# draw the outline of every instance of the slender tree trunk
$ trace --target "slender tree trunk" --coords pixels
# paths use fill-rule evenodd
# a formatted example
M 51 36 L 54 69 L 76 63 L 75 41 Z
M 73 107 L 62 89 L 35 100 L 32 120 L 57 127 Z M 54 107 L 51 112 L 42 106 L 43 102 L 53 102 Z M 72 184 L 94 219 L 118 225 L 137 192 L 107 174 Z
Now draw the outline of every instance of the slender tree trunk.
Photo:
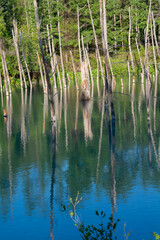
M 151 0 L 150 3 L 149 10 L 148 14 L 147 25 L 145 33 L 145 56 L 144 65 L 145 75 L 149 82 L 150 79 L 149 74 L 149 68 L 148 53 L 148 38 L 149 24 L 150 15 L 151 7 Z
M 1 47 L 1 46 L 0 44 L 1 57 L 3 72 L 5 85 L 6 95 L 7 97 L 9 95 L 8 91 L 7 80 L 7 75 L 5 66 L 3 53 Z M 0 43 L 1 45 L 1 41 Z
M 44 93 L 46 93 L 45 83 L 44 80 L 43 73 L 41 65 L 40 57 L 39 56 L 38 52 L 37 50 L 38 64 L 39 62 L 40 73 L 42 82 L 43 88 Z
M 88 67 L 88 63 L 85 50 L 83 38 L 83 34 L 81 37 L 82 46 L 83 54 L 83 60 L 81 64 L 81 96 L 81 100 L 89 100 L 90 98 L 90 85 L 89 76 Z
M 96 56 L 97 66 L 97 85 L 99 85 L 99 62 L 98 57 L 96 52 Z
M 114 25 L 115 35 L 114 39 L 115 41 L 114 48 L 115 46 L 115 51 L 117 51 L 117 40 L 116 35 L 117 35 L 116 22 L 116 15 L 114 13 Z
M 18 47 L 18 35 L 17 24 L 14 19 L 13 22 L 14 30 L 12 30 L 13 40 L 16 52 L 18 64 L 20 77 L 20 82 L 21 88 L 23 87 L 22 74 L 22 67 L 21 63 L 20 58 Z
M 58 26 L 59 40 L 60 55 L 62 69 L 62 73 L 63 79 L 62 77 L 63 81 L 63 87 L 66 87 L 65 73 L 64 69 L 63 58 L 62 50 L 61 37 L 60 27 L 59 14 L 59 9 L 57 10 L 58 22 Z M 57 0 L 57 5 L 59 1 L 60 0 Z
M 153 28 L 151 15 L 150 14 L 150 18 L 151 30 L 151 38 L 152 42 L 153 54 L 154 58 L 155 72 L 156 77 L 157 75 L 157 63 L 155 49 L 154 45 L 153 32 Z
M 24 81 L 25 89 L 27 89 L 26 79 L 25 76 L 24 69 L 23 68 L 21 63 L 21 65 L 22 74 Z
M 57 65 L 57 70 L 58 76 L 60 87 L 61 90 L 62 88 L 62 84 L 60 74 L 58 63 L 55 49 L 54 44 L 54 40 L 52 35 L 52 54 L 54 57 L 54 66 Z
M 131 29 L 132 31 L 131 26 L 131 20 L 130 7 L 129 8 L 129 32 L 128 39 L 129 45 L 129 49 L 131 61 L 133 72 L 134 70 L 134 65 L 132 52 L 131 45 Z
M 72 64 L 73 70 L 75 78 L 76 86 L 77 91 L 79 89 L 78 84 L 76 72 L 74 61 L 72 52 L 70 49 L 70 53 Z
M 5 67 L 4 65 L 5 68 L 7 81 L 9 88 L 9 92 L 11 95 L 12 92 L 10 82 L 8 70 L 5 56 L 5 52 L 3 51 L 2 51 L 4 62 Z
M 111 112 L 112 120 L 115 120 L 115 117 L 114 106 L 112 92 L 111 84 L 111 80 L 110 76 L 108 60 L 109 60 L 108 55 L 109 57 L 108 50 L 108 46 L 107 33 L 106 16 L 106 0 L 103 0 L 103 20 L 104 32 L 102 32 L 102 35 L 105 36 L 101 39 L 104 39 L 103 45 L 103 49 L 105 58 L 105 79 L 106 85 L 105 87 L 108 92 L 110 99 Z M 108 102 L 105 103 L 108 104 Z
M 53 99 L 52 90 L 51 86 L 50 79 L 47 66 L 43 50 L 42 42 L 41 37 L 40 28 L 38 12 L 37 4 L 37 0 L 34 0 L 35 15 L 36 19 L 37 30 L 38 34 L 39 44 L 41 52 L 42 58 L 44 65 L 46 77 L 48 89 L 48 92 L 50 105 L 51 121 L 54 123 L 56 123 L 55 112 Z M 54 130 L 54 134 L 56 135 L 55 129 L 55 125 L 53 126 Z
M 106 50 L 109 65 L 112 77 L 113 80 L 114 78 L 114 76 L 111 62 L 109 54 L 108 41 L 107 27 L 106 12 L 106 5 L 104 6 L 103 4 L 103 9 L 104 23 L 104 31 L 105 45 L 107 52 Z
M 85 47 L 85 51 L 88 64 L 89 68 L 90 75 L 92 84 L 92 88 L 94 86 L 93 75 L 92 76 L 92 71 L 89 59 L 88 53 L 86 48 Z
M 122 49 L 124 46 L 123 37 L 122 24 L 122 15 L 120 13 L 120 26 L 121 30 L 122 42 Z
M 94 35 L 96 49 L 96 53 L 98 57 L 100 65 L 101 71 L 101 73 L 103 81 L 104 83 L 104 77 L 102 65 L 100 54 L 99 49 L 97 37 L 94 24 L 93 20 L 92 13 L 90 6 L 89 0 L 87 0 L 89 10 L 92 26 L 92 27 Z
M 154 16 L 153 11 L 152 13 L 153 27 L 153 32 L 156 45 L 156 47 L 159 59 L 160 59 L 160 52 L 159 48 L 156 34 L 156 30 Z
M 57 88 L 56 84 L 55 69 L 53 62 L 52 53 L 50 40 L 49 29 L 48 25 L 47 26 L 48 43 L 50 56 L 51 66 L 53 76 L 54 84 L 54 88 L 56 89 Z
M 82 59 L 81 49 L 80 38 L 80 29 L 79 16 L 79 9 L 77 5 L 77 18 L 78 32 L 78 41 L 79 51 L 80 61 L 80 65 L 81 67 Z
M 144 69 L 141 56 L 138 43 L 137 36 L 135 39 L 138 53 L 140 61 L 141 68 L 142 70 L 143 75 L 144 73 Z
M 22 53 L 24 60 L 24 61 L 26 68 L 27 72 L 30 85 L 31 88 L 32 86 L 31 78 L 30 74 L 27 62 L 26 63 L 25 55 L 23 49 L 23 47 L 21 35 L 21 30 L 20 32 L 20 41 L 21 45 Z

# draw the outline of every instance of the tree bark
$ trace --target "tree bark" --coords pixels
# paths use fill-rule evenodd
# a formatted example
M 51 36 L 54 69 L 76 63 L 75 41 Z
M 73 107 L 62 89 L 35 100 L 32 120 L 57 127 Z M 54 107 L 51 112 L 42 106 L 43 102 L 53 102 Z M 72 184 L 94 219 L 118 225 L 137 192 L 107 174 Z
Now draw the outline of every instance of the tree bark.
M 82 59 L 81 49 L 80 38 L 80 29 L 79 16 L 79 9 L 77 5 L 77 18 L 78 32 L 78 41 L 79 51 L 80 61 L 80 65 L 81 67 Z
M 63 79 L 62 77 L 63 81 L 63 87 L 66 87 L 65 73 L 64 69 L 63 58 L 62 50 L 61 37 L 60 27 L 59 14 L 59 9 L 57 9 L 58 22 L 58 26 L 59 40 L 60 55 L 62 69 L 62 73 Z M 59 1 L 60 0 L 57 0 L 57 5 Z
M 159 48 L 156 34 L 156 30 L 154 16 L 153 11 L 152 13 L 153 27 L 153 32 L 156 45 L 156 47 L 159 59 L 160 59 L 160 52 Z
M 103 84 L 104 82 L 104 77 L 102 65 L 100 54 L 99 49 L 97 37 L 94 24 L 93 20 L 92 13 L 90 5 L 89 0 L 87 0 L 88 6 L 89 11 L 92 25 L 92 27 L 94 35 L 96 49 L 96 53 L 98 57 L 100 65 L 102 78 L 103 80 Z
M 10 82 L 8 70 L 5 56 L 5 53 L 6 52 L 2 51 L 4 62 L 6 74 L 7 81 L 9 88 L 9 92 L 11 95 L 12 92 Z
M 145 56 L 144 65 L 145 75 L 148 80 L 149 82 L 150 80 L 149 73 L 149 69 L 148 54 L 148 38 L 149 24 L 150 15 L 151 7 L 151 2 L 150 0 L 149 13 L 148 11 L 147 25 L 145 33 Z
M 70 49 L 70 54 L 73 68 L 74 75 L 75 77 L 76 89 L 78 90 L 79 89 L 78 84 L 76 72 L 74 61 L 72 52 Z
M 54 106 L 52 91 L 50 80 L 50 79 L 47 66 L 43 50 L 43 47 L 41 37 L 40 29 L 39 18 L 38 13 L 37 0 L 34 0 L 35 15 L 36 19 L 37 30 L 38 34 L 39 44 L 41 52 L 43 62 L 45 70 L 46 77 L 48 89 L 48 92 L 50 105 L 51 121 L 54 123 L 56 123 L 55 111 Z M 53 124 L 53 127 L 55 133 L 55 124 Z
M 112 121 L 116 119 L 115 118 L 114 106 L 112 92 L 111 83 L 111 79 L 109 70 L 108 57 L 109 53 L 108 55 L 108 46 L 107 33 L 106 16 L 106 0 L 103 0 L 103 23 L 104 31 L 102 32 L 103 38 L 102 36 L 103 42 L 103 48 L 105 59 L 105 83 L 106 95 L 108 90 L 109 98 L 110 96 L 110 101 L 111 111 Z M 107 95 L 106 98 L 106 105 L 108 105 L 107 99 Z
M 13 22 L 14 30 L 12 30 L 13 40 L 16 52 L 18 64 L 20 77 L 20 82 L 21 88 L 23 87 L 22 72 L 22 67 L 21 63 L 20 58 L 18 47 L 18 35 L 17 24 L 15 20 L 13 20 Z
M 57 88 L 56 84 L 55 69 L 53 62 L 52 53 L 50 40 L 49 29 L 48 25 L 47 26 L 48 43 L 50 56 L 51 67 L 53 76 L 54 86 L 55 90 Z
M 27 72 L 30 85 L 31 88 L 32 86 L 31 78 L 30 74 L 27 62 L 26 63 L 25 55 L 23 49 L 23 47 L 21 35 L 21 30 L 20 32 L 20 41 L 21 45 L 22 53 L 24 60 L 24 61 L 26 68 Z
M 156 77 L 157 75 L 157 63 L 155 49 L 154 45 L 153 32 L 153 27 L 151 15 L 150 13 L 150 17 L 151 31 L 151 38 L 152 42 L 153 54 L 154 58 L 155 72 Z
M 131 36 L 131 29 L 132 31 L 131 26 L 131 20 L 130 7 L 129 8 L 129 32 L 128 39 L 129 45 L 129 49 L 131 61 L 133 72 L 134 70 L 134 65 L 132 52 L 131 45 L 131 39 L 130 34 Z

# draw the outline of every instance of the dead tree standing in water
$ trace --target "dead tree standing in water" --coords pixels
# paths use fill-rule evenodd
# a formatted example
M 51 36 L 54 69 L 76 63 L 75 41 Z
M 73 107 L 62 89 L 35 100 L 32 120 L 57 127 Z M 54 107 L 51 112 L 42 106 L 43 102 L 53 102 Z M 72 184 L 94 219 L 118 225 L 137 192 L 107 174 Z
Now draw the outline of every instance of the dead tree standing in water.
M 48 89 L 49 100 L 50 106 L 51 120 L 53 124 L 54 122 L 53 127 L 53 129 L 52 129 L 54 133 L 55 137 L 56 135 L 55 122 L 56 124 L 55 112 L 53 98 L 51 85 L 50 80 L 49 74 L 47 66 L 45 57 L 44 55 L 42 42 L 41 37 L 40 29 L 39 18 L 38 13 L 37 0 L 34 0 L 35 15 L 36 19 L 37 30 L 38 34 L 39 44 L 41 52 L 43 62 L 45 70 L 46 78 Z
M 112 120 L 116 119 L 115 118 L 114 106 L 112 92 L 111 84 L 111 80 L 109 68 L 108 55 L 108 47 L 107 32 L 106 15 L 106 0 L 103 0 L 103 24 L 102 35 L 103 45 L 103 49 L 105 60 L 105 83 L 106 99 L 106 105 L 108 105 L 107 96 L 108 93 L 110 100 L 111 112 Z

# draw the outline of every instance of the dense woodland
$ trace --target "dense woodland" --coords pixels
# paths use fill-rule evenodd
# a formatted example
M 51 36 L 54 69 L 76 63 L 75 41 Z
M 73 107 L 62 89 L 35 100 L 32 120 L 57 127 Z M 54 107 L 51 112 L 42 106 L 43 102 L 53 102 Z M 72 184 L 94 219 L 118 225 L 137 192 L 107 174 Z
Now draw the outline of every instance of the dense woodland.
M 100 12 L 102 1 L 72 0 L 65 1 L 61 0 L 38 0 L 38 10 L 43 47 L 48 67 L 51 74 L 53 65 L 59 68 L 60 74 L 63 72 L 60 56 L 62 53 L 66 79 L 74 79 L 72 61 L 73 59 L 75 66 L 75 71 L 80 72 L 80 57 L 78 41 L 78 23 L 80 28 L 81 47 L 83 48 L 83 42 L 89 54 L 90 64 L 93 71 L 99 68 L 99 64 L 96 60 L 96 49 L 99 48 L 102 61 L 102 65 L 104 65 L 101 27 L 102 25 Z M 111 58 L 112 68 L 110 69 L 114 76 L 121 74 L 127 73 L 127 60 L 129 60 L 131 71 L 136 73 L 139 69 L 140 61 L 137 49 L 139 48 L 142 59 L 144 62 L 145 48 L 145 32 L 147 31 L 147 42 L 149 49 L 149 57 L 150 71 L 154 71 L 154 53 L 152 44 L 156 50 L 156 40 L 160 42 L 160 1 L 154 0 L 151 4 L 151 8 L 147 30 L 147 21 L 150 2 L 139 0 L 108 0 L 106 3 L 106 25 L 107 29 L 109 53 Z M 9 76 L 11 81 L 11 85 L 20 85 L 19 61 L 23 69 L 22 74 L 28 85 L 30 81 L 34 82 L 40 80 L 42 76 L 40 66 L 37 59 L 41 56 L 38 41 L 34 5 L 33 0 L 1 0 L 0 5 L 0 44 L 1 54 L 0 69 L 3 81 L 4 70 L 2 64 L 5 57 Z M 93 24 L 96 32 L 97 42 L 96 46 L 95 39 L 93 28 Z M 159 49 L 157 49 L 156 57 L 158 61 Z M 17 51 L 19 51 L 19 57 L 17 57 Z M 152 38 L 153 32 L 155 33 L 154 38 Z M 92 24 L 91 18 L 94 19 Z M 129 53 L 132 51 L 131 56 Z

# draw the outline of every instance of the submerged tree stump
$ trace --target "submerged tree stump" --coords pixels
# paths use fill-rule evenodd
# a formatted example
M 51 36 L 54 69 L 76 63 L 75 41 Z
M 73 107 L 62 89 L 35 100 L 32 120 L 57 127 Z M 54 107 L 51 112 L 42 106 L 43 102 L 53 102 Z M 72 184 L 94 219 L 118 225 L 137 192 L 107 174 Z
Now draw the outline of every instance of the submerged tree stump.
M 81 63 L 81 95 L 80 99 L 83 100 L 90 100 L 90 87 L 89 76 L 88 69 L 88 65 L 87 61 L 85 61 Z

